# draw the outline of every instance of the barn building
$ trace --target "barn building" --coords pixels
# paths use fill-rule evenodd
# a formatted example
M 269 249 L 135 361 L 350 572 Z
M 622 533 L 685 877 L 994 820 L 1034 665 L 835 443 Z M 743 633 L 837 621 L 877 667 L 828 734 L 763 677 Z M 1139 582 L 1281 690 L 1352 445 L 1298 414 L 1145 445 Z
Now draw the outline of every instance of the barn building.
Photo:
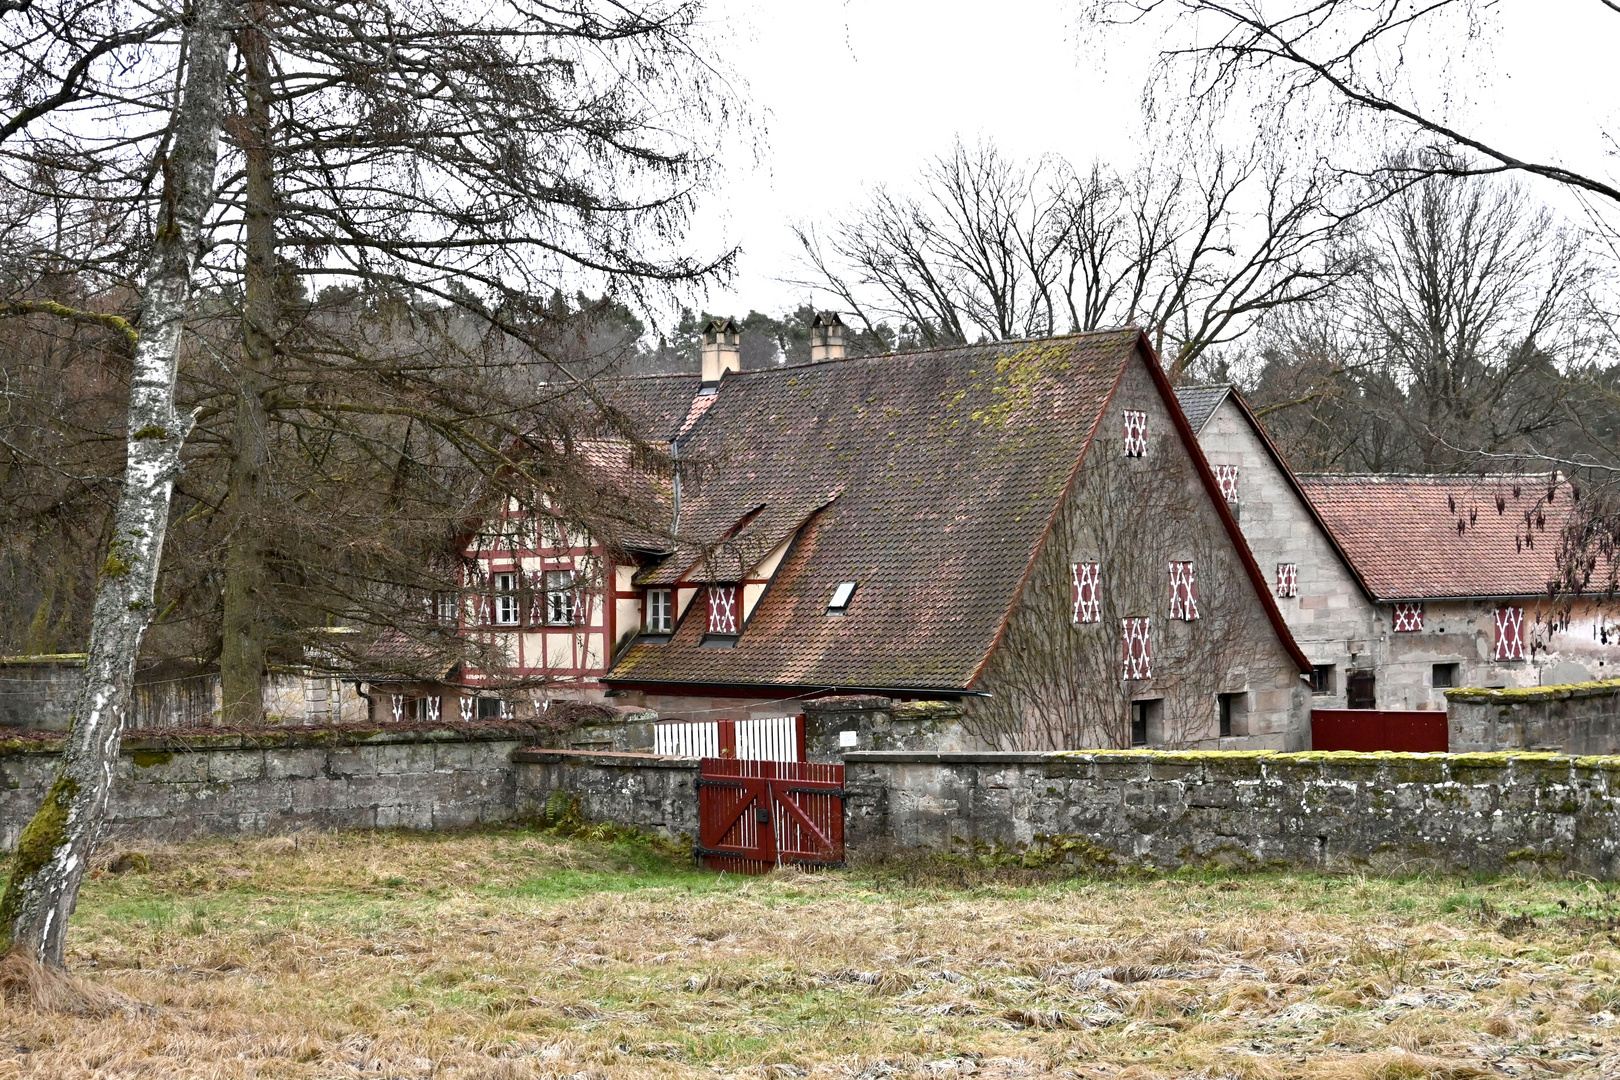
M 1180 388 L 1177 394 L 1258 563 L 1270 574 L 1277 603 L 1296 640 L 1311 661 L 1313 698 L 1317 708 L 1446 709 L 1444 690 L 1457 687 L 1527 687 L 1614 677 L 1620 657 L 1620 629 L 1595 600 L 1569 602 L 1548 593 L 1557 572 L 1560 539 L 1577 502 L 1569 481 L 1550 474 L 1434 475 L 1294 474 L 1242 397 L 1230 386 Z
M 611 399 L 684 464 L 658 493 L 669 521 L 615 554 L 588 536 L 525 522 L 516 506 L 471 544 L 480 570 L 462 607 L 462 632 L 504 642 L 506 671 L 461 670 L 437 709 L 524 711 L 564 694 L 648 707 L 667 719 L 791 715 L 810 697 L 858 694 L 962 702 L 968 744 L 1027 749 L 1140 745 L 1303 748 L 1308 736 L 1310 662 L 1297 645 L 1145 337 L 1135 329 L 847 359 L 837 317 L 818 318 L 810 364 L 740 371 L 737 326 L 724 319 L 705 328 L 702 374 L 624 380 Z M 376 695 L 383 708 L 420 709 L 408 699 L 441 693 L 403 687 Z M 595 446 L 586 454 L 612 459 L 612 446 Z

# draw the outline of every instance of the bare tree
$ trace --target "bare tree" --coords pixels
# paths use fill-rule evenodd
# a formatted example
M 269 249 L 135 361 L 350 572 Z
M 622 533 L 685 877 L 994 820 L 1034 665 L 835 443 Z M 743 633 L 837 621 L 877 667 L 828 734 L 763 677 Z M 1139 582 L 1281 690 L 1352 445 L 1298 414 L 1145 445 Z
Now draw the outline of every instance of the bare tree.
M 1268 118 L 1264 125 L 1277 133 L 1354 129 L 1364 121 L 1386 128 L 1401 142 L 1414 142 L 1441 152 L 1370 163 L 1373 174 L 1411 179 L 1423 176 L 1518 172 L 1545 178 L 1612 207 L 1620 203 L 1620 185 L 1609 177 L 1527 157 L 1475 133 L 1467 121 L 1446 114 L 1451 94 L 1426 95 L 1413 83 L 1411 56 L 1455 57 L 1479 42 L 1498 13 L 1480 0 L 1432 0 L 1417 5 L 1400 0 L 1311 0 L 1305 3 L 1264 4 L 1240 0 L 1086 0 L 1089 14 L 1104 25 L 1144 24 L 1165 35 L 1161 75 L 1187 74 L 1192 84 L 1185 89 L 1164 83 L 1148 89 L 1151 96 L 1191 102 L 1195 107 L 1214 114 L 1237 102 L 1248 120 L 1255 111 Z M 1597 1 L 1620 17 L 1620 4 Z M 1602 140 L 1611 151 L 1615 137 L 1611 131 Z
M 1150 163 L 1122 178 L 1096 165 L 1084 176 L 1056 157 L 1016 165 L 988 143 L 970 149 L 959 144 L 924 170 L 915 196 L 878 188 L 868 205 L 825 237 L 805 225 L 796 229 L 812 279 L 804 284 L 830 293 L 875 335 L 882 320 L 896 319 L 926 344 L 1041 336 L 1127 324 L 1144 326 L 1178 378 L 1206 353 L 1243 336 L 1268 312 L 1314 300 L 1331 290 L 1345 269 L 1332 242 L 1342 219 L 1330 210 L 1327 178 L 1293 172 L 1259 154 L 1238 158 L 1219 150 L 1187 161 Z
M 1399 186 L 1366 215 L 1354 241 L 1355 272 L 1334 300 L 1275 322 L 1263 335 L 1268 361 L 1260 372 L 1255 398 L 1297 465 L 1312 468 L 1436 471 L 1477 469 L 1493 455 L 1558 454 L 1581 363 L 1602 349 L 1602 327 L 1592 318 L 1591 293 L 1603 279 L 1602 268 L 1584 254 L 1579 235 L 1559 224 L 1519 186 L 1501 179 L 1440 176 Z
M 57 967 L 62 965 L 68 920 L 102 822 L 125 721 L 142 633 L 149 622 L 181 447 L 192 422 L 175 411 L 175 388 L 182 330 L 188 316 L 202 221 L 213 201 L 225 73 L 226 7 L 218 0 L 202 0 L 193 8 L 186 33 L 183 87 L 162 162 L 163 181 L 158 220 L 145 274 L 139 336 L 133 351 L 124 478 L 110 548 L 100 571 L 84 683 L 52 787 L 21 835 L 0 909 L 0 950 Z

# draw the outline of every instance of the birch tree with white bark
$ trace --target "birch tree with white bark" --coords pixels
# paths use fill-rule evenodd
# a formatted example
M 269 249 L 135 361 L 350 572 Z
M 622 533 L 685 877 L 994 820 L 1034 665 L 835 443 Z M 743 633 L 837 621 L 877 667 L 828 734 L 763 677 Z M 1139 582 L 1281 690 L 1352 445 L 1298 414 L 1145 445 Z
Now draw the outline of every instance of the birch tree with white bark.
M 180 452 L 192 422 L 174 408 L 181 339 L 190 311 L 201 227 L 213 203 L 224 90 L 228 8 L 223 0 L 198 0 L 171 50 L 181 91 L 150 162 L 159 193 L 151 220 L 153 231 L 144 273 L 138 329 L 129 329 L 133 344 L 124 475 L 110 546 L 100 568 L 84 680 L 53 783 L 39 809 L 22 832 L 0 908 L 0 952 L 54 967 L 62 966 L 68 923 L 103 820 L 130 700 L 141 638 L 149 622 Z M 15 120 L 30 109 L 26 104 L 8 123 L 19 133 L 28 127 Z M 61 102 L 75 100 L 69 76 Z

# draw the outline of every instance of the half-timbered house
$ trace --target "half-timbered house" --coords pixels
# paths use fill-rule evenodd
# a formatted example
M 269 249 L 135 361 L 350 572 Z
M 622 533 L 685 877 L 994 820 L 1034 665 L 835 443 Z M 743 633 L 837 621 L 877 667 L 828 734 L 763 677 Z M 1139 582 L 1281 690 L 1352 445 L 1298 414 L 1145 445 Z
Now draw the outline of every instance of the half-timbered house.
M 460 610 L 464 632 L 499 645 L 504 667 L 461 671 L 449 694 L 465 712 L 532 709 L 559 695 L 600 696 L 679 718 L 793 713 L 806 697 L 855 693 L 963 702 L 969 738 L 983 745 L 1038 748 L 1143 745 L 1303 747 L 1307 734 L 1309 662 L 1295 643 L 1146 338 L 1135 329 L 859 358 L 843 356 L 841 323 L 818 318 L 810 364 L 740 371 L 735 323 L 720 320 L 706 329 L 700 375 L 624 380 L 609 396 L 681 464 L 670 481 L 623 466 L 627 482 L 658 483 L 661 513 L 635 542 L 608 546 L 560 526 L 541 528 L 516 502 L 481 528 L 469 547 L 478 579 Z M 585 450 L 601 463 L 624 451 L 606 442 Z

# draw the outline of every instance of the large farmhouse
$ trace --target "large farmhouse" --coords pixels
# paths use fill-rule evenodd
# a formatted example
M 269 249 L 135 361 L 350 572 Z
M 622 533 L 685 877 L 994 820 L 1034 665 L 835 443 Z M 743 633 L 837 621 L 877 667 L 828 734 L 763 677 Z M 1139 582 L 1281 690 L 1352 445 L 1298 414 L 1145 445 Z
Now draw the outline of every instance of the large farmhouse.
M 1562 534 L 1576 503 L 1570 483 L 1549 474 L 1421 476 L 1337 474 L 1294 475 L 1235 388 L 1216 386 L 1183 388 L 1177 393 L 1259 564 L 1271 574 L 1277 603 L 1310 663 L 1317 707 L 1445 709 L 1444 690 L 1460 686 L 1517 687 L 1565 683 L 1612 676 L 1620 659 L 1620 630 L 1597 602 L 1551 597 Z
M 1136 329 L 845 359 L 837 318 L 820 318 L 810 364 L 740 371 L 736 324 L 719 320 L 706 328 L 702 375 L 624 380 L 611 399 L 685 464 L 659 494 L 670 520 L 616 553 L 586 537 L 510 519 L 481 531 L 470 552 L 481 567 L 462 631 L 504 643 L 506 671 L 464 671 L 457 680 L 496 708 L 523 711 L 556 696 L 604 696 L 673 718 L 784 714 L 808 697 L 856 693 L 962 701 L 971 738 L 984 745 L 1031 748 L 1145 745 L 1301 748 L 1307 742 L 1310 662 L 1293 640 L 1265 572 L 1255 562 L 1148 342 Z M 477 709 L 460 688 L 399 687 L 378 697 L 381 709 Z M 606 444 L 586 451 L 609 460 L 619 451 Z

